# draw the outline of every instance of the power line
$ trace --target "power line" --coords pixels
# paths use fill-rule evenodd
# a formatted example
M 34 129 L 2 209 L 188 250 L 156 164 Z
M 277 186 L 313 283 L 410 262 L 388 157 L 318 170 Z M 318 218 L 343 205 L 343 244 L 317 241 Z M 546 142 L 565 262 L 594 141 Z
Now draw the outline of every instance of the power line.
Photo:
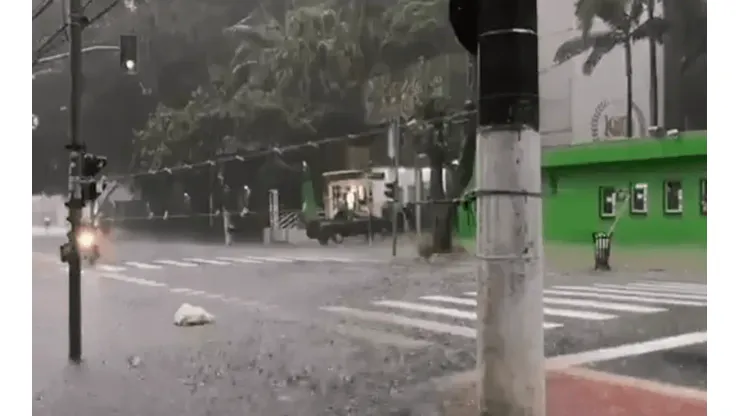
M 39 17 L 41 14 L 53 4 L 54 0 L 46 0 L 40 5 L 39 5 L 33 13 L 32 17 L 32 21 Z
M 34 67 L 40 63 L 40 61 L 44 59 L 43 55 L 49 52 L 50 45 L 62 34 L 66 33 L 66 29 L 70 26 L 65 22 L 61 27 L 57 29 L 55 33 L 46 39 L 41 46 L 39 46 L 34 54 L 34 58 L 31 65 Z M 112 2 L 98 13 L 93 16 L 92 18 L 82 17 L 81 22 L 83 26 L 83 30 L 87 27 L 93 24 L 104 16 L 118 4 L 120 0 L 112 0 Z M 86 7 L 92 3 L 92 0 L 88 0 L 84 7 Z M 61 45 L 55 45 L 60 47 Z
M 358 140 L 381 135 L 387 133 L 387 127 L 373 129 L 360 133 L 350 134 L 328 138 L 316 141 L 309 141 L 305 143 L 272 148 L 253 152 L 248 155 L 232 155 L 210 159 L 194 163 L 187 163 L 175 166 L 148 170 L 126 174 L 112 175 L 107 177 L 111 179 L 119 179 L 136 177 L 166 173 L 171 174 L 180 171 L 184 171 L 236 161 L 242 162 L 270 155 L 281 155 L 285 153 L 311 148 L 316 149 L 322 146 L 332 144 Z M 447 115 L 422 120 L 417 123 L 433 124 L 434 123 L 445 122 L 453 124 L 458 124 L 466 122 L 468 117 L 478 113 L 475 111 L 462 111 Z

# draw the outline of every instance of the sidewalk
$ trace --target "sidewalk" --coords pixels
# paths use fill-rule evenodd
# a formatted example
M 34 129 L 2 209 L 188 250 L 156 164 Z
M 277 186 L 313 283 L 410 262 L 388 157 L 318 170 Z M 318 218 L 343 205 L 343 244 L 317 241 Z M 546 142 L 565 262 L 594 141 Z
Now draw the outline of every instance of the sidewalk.
M 570 416 L 574 415 L 607 416 L 705 416 L 707 412 L 706 392 L 642 380 L 579 368 L 572 368 L 567 370 L 550 371 L 547 376 L 547 393 L 546 403 L 548 416 Z M 475 384 L 468 380 L 446 388 L 443 393 L 443 416 L 478 416 Z

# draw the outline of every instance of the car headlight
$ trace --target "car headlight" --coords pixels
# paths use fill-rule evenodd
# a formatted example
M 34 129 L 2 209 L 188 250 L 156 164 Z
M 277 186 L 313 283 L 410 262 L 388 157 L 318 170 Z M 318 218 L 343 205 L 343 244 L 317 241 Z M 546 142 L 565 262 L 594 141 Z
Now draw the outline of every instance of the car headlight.
M 80 233 L 77 240 L 78 244 L 79 247 L 85 249 L 89 248 L 93 246 L 95 242 L 95 238 L 94 234 L 88 231 L 85 231 Z

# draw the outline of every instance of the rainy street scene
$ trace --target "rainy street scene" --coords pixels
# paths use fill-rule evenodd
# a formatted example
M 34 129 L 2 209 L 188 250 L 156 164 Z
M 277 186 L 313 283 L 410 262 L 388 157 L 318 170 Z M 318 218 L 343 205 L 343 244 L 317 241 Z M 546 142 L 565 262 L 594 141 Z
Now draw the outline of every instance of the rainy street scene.
M 33 0 L 33 256 L 33 414 L 40 416 L 109 416 L 117 415 L 212 416 L 702 416 L 707 414 L 707 123 L 706 0 L 280 0 Z

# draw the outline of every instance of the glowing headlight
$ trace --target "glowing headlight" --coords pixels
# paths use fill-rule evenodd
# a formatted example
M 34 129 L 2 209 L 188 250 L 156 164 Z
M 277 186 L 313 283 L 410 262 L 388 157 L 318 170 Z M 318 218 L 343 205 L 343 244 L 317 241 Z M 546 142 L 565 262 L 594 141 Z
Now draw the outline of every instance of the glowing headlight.
M 89 248 L 93 245 L 95 241 L 95 237 L 94 234 L 88 231 L 83 231 L 78 237 L 77 241 L 79 246 L 79 247 L 84 249 Z

